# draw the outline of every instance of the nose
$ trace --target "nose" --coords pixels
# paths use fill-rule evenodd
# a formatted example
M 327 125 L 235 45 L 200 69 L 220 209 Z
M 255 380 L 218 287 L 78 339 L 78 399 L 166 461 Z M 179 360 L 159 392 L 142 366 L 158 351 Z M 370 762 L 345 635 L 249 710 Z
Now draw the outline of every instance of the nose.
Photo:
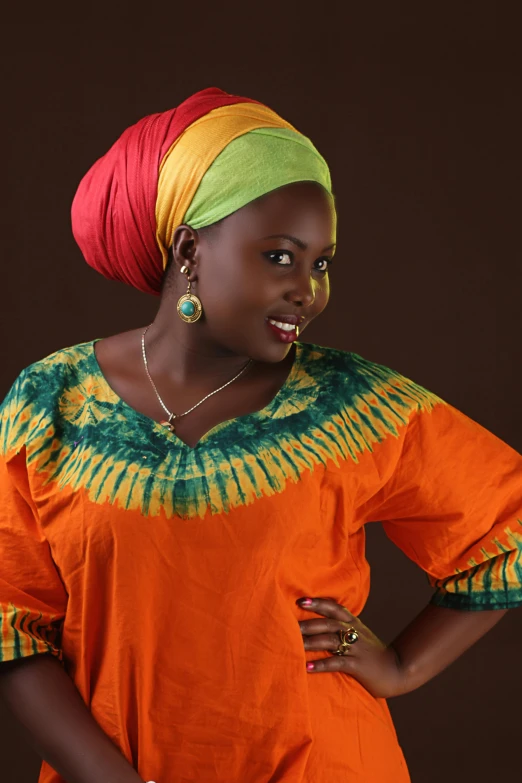
M 316 282 L 312 276 L 308 274 L 298 274 L 294 280 L 292 286 L 288 291 L 285 298 L 293 304 L 303 307 L 308 307 L 313 304 L 316 296 Z

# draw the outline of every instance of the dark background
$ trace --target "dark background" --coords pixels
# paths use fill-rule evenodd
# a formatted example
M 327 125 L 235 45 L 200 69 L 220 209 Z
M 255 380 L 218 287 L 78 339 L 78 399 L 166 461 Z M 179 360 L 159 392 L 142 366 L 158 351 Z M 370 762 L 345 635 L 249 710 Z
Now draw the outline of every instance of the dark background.
M 342 4 L 189 5 L 142 3 L 138 12 L 122 4 L 24 8 L 4 16 L 2 41 L 4 206 L 2 210 L 2 353 L 0 391 L 2 398 L 22 367 L 64 346 L 145 325 L 154 316 L 157 300 L 100 277 L 83 262 L 70 232 L 69 207 L 80 177 L 127 126 L 146 114 L 171 108 L 195 91 L 211 85 L 265 102 L 313 139 L 330 164 L 338 203 L 340 245 L 331 274 L 332 296 L 329 308 L 306 332 L 306 340 L 354 351 L 399 370 L 455 405 L 522 451 L 520 332 L 520 63 L 519 24 L 503 3 L 412 4 L 347 2 Z M 422 689 L 390 703 L 414 783 L 471 780 L 478 783 L 515 775 L 520 768 L 520 613 L 514 612 L 452 667 Z M 425 605 L 430 593 L 425 577 L 372 526 L 367 542 L 373 571 L 372 595 L 362 618 L 387 641 Z M 37 780 L 39 761 L 0 705 L 1 783 L 30 783 Z

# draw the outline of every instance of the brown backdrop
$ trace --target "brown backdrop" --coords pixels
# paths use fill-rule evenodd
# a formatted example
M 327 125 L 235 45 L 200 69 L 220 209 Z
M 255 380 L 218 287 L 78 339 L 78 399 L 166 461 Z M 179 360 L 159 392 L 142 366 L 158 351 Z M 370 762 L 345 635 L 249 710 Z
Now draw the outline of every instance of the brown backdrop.
M 366 13 L 351 1 L 340 6 L 290 4 L 193 5 L 192 10 L 142 3 L 139 14 L 124 4 L 107 8 L 68 4 L 59 13 L 53 4 L 38 14 L 24 7 L 4 20 L 4 165 L 8 167 L 3 220 L 1 397 L 23 367 L 61 347 L 149 323 L 157 301 L 98 276 L 85 265 L 70 233 L 69 208 L 79 177 L 127 125 L 150 112 L 171 108 L 193 91 L 213 85 L 267 102 L 312 138 L 331 164 L 340 214 L 339 249 L 331 277 L 333 293 L 329 310 L 306 332 L 306 340 L 352 350 L 398 369 L 454 404 L 522 451 L 520 332 L 520 160 L 518 27 L 502 7 L 478 3 L 454 4 L 430 17 L 431 3 L 418 10 L 385 2 L 368 4 Z M 520 613 L 514 612 L 452 667 L 421 690 L 390 702 L 415 783 L 468 780 L 483 783 L 519 770 L 520 643 Z M 426 603 L 430 592 L 423 574 L 389 543 L 376 525 L 369 532 L 369 558 L 374 569 L 372 594 L 363 618 L 387 641 Z M 1 782 L 26 783 L 37 780 L 38 760 L 0 706 Z

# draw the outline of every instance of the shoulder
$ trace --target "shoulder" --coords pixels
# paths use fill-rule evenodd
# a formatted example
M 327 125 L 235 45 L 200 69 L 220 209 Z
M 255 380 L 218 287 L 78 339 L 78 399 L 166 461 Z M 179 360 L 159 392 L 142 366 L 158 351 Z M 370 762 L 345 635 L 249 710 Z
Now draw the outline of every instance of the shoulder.
M 86 374 L 92 369 L 93 341 L 89 341 L 58 350 L 24 368 L 19 374 L 5 398 L 2 404 L 2 408 L 16 397 L 19 400 L 31 401 L 38 396 L 42 401 L 59 393 L 71 382 L 76 382 L 79 377 Z
M 336 401 L 341 407 L 355 408 L 378 415 L 380 410 L 384 415 L 393 413 L 406 422 L 414 412 L 430 411 L 437 405 L 445 403 L 442 399 L 422 386 L 396 370 L 363 357 L 355 353 L 329 347 L 302 343 L 302 358 L 304 369 L 316 379 L 321 388 L 321 395 Z
M 0 452 L 4 454 L 13 449 L 19 450 L 26 442 L 29 432 L 45 427 L 51 421 L 59 407 L 62 396 L 69 389 L 75 387 L 92 372 L 93 350 L 93 340 L 58 350 L 24 368 L 15 380 L 0 406 Z

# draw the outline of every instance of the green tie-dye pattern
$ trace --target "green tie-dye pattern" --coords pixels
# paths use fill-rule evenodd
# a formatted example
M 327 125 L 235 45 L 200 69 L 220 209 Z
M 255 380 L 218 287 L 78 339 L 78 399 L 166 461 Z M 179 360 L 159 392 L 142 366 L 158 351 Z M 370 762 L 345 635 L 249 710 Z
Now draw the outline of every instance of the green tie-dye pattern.
M 4 453 L 27 446 L 27 461 L 41 477 L 43 484 L 56 482 L 60 488 L 85 489 L 93 502 L 115 504 L 126 509 L 138 509 L 145 515 L 194 517 L 226 512 L 231 509 L 283 491 L 288 482 L 298 482 L 302 473 L 332 461 L 338 465 L 347 458 L 357 462 L 360 454 L 390 436 L 396 438 L 414 410 L 430 410 L 442 400 L 395 372 L 350 353 L 308 344 L 297 344 L 297 357 L 288 380 L 274 400 L 261 411 L 224 422 L 207 433 L 195 448 L 190 448 L 159 425 L 126 405 L 109 387 L 98 368 L 92 341 L 65 349 L 30 366 L 21 375 L 3 404 L 0 446 Z
M 14 660 L 41 653 L 50 653 L 61 658 L 60 645 L 60 624 L 56 622 L 56 618 L 50 616 L 46 618 L 40 613 L 36 613 L 26 609 L 20 609 L 12 604 L 4 605 L 0 604 L 0 640 L 4 640 L 0 645 L 0 662 Z
M 465 610 L 488 610 L 513 608 L 522 605 L 522 519 L 517 519 L 519 530 L 506 529 L 506 534 L 511 545 L 510 549 L 495 538 L 490 545 L 492 551 L 483 548 L 480 553 L 485 557 L 484 562 L 478 563 L 472 558 L 468 563 L 469 569 L 451 576 L 443 580 L 429 580 L 436 590 L 432 598 L 432 603 L 449 608 Z
M 289 378 L 275 399 L 263 410 L 220 424 L 205 435 L 194 449 L 187 446 L 155 422 L 130 408 L 109 387 L 96 362 L 93 341 L 59 351 L 23 370 L 0 408 L 0 452 L 8 457 L 25 449 L 27 463 L 38 477 L 40 488 L 55 485 L 61 491 L 85 490 L 91 502 L 138 510 L 145 516 L 165 515 L 192 518 L 220 514 L 284 491 L 289 482 L 298 482 L 303 474 L 333 463 L 338 466 L 348 460 L 357 463 L 362 453 L 373 451 L 375 445 L 390 437 L 398 437 L 414 412 L 427 411 L 445 402 L 394 371 L 350 353 L 308 344 L 298 344 L 296 361 Z M 429 579 L 435 590 L 433 604 L 467 610 L 505 608 L 522 604 L 522 521 L 519 530 L 507 530 L 508 548 L 495 538 L 463 569 L 442 580 Z M 13 625 L 8 634 L 16 648 L 27 635 L 36 651 L 56 650 L 47 639 L 52 630 L 40 631 L 43 618 L 0 606 L 0 623 Z M 21 650 L 13 649 L 14 656 L 23 654 Z

